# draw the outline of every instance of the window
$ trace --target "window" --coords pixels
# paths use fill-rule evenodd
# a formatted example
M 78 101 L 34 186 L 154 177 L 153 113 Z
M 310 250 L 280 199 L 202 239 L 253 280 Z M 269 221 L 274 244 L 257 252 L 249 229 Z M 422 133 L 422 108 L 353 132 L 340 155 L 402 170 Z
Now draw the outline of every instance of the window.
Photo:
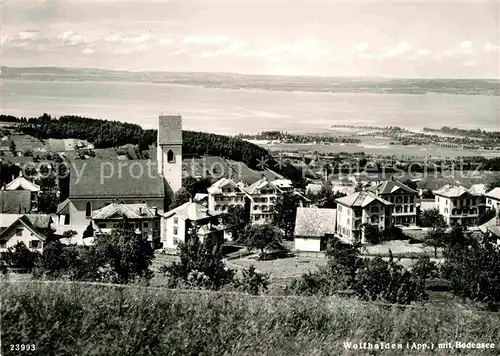
M 371 212 L 374 213 L 380 212 L 379 211 L 379 207 L 377 206 L 372 206 L 371 208 Z
M 412 212 L 414 211 L 414 206 L 412 205 L 409 206 L 409 211 Z
M 16 230 L 16 236 L 22 236 L 23 229 L 21 228 L 17 229 Z
M 472 199 L 472 205 L 476 205 L 476 199 Z
M 404 203 L 408 203 L 408 196 L 404 196 Z
M 371 223 L 374 224 L 378 224 L 379 220 L 378 216 L 374 215 L 376 216 L 372 216 L 371 219 Z
M 176 217 L 174 217 L 173 222 L 176 226 L 178 223 L 178 218 Z
M 397 213 L 401 213 L 402 211 L 402 207 L 399 205 L 395 207 L 396 214 Z
M 0 248 L 5 249 L 6 247 L 6 241 L 0 241 Z
M 340 204 L 338 207 L 338 211 L 341 212 L 342 212 L 342 207 Z
M 403 202 L 403 198 L 401 196 L 397 196 L 395 200 L 396 203 L 399 204 Z
M 178 227 L 174 226 L 173 229 L 173 235 L 178 235 Z
M 406 204 L 404 207 L 404 213 L 407 213 L 408 211 L 408 207 Z
M 175 162 L 175 159 L 174 154 L 172 150 L 169 150 L 167 153 L 167 162 L 171 163 Z
M 144 228 L 148 228 L 149 226 L 148 222 L 144 222 L 143 225 Z
M 488 199 L 488 204 L 491 205 L 492 203 L 491 199 Z
M 159 221 L 155 221 L 154 226 L 156 228 L 158 228 L 160 224 Z
M 36 249 L 40 248 L 40 241 L 38 240 L 31 240 L 29 243 L 29 248 Z
M 86 205 L 85 211 L 86 217 L 90 217 L 92 212 L 92 205 L 90 201 L 88 201 L 87 200 Z
M 173 240 L 173 244 L 174 246 L 178 245 L 178 238 L 174 238 Z
M 101 229 L 105 229 L 106 228 L 106 224 L 105 223 L 102 223 L 98 224 L 98 227 Z

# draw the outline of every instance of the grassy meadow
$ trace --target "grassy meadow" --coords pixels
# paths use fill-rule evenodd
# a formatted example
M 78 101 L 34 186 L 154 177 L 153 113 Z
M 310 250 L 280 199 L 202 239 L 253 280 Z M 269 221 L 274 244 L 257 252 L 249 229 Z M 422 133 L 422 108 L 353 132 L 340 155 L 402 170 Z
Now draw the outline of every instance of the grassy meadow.
M 467 342 L 498 342 L 500 338 L 500 319 L 498 314 L 479 312 L 459 306 L 418 305 L 414 309 L 363 303 L 352 299 L 309 297 L 255 297 L 248 295 L 199 291 L 164 290 L 152 288 L 30 282 L 26 283 L 4 283 L 0 284 L 1 292 L 2 355 L 21 354 L 10 350 L 10 344 L 36 344 L 36 351 L 28 354 L 47 355 L 277 355 L 357 355 L 371 354 L 368 350 L 348 351 L 344 349 L 343 342 L 375 342 L 404 343 L 403 350 L 379 350 L 376 355 L 423 355 L 424 351 L 406 349 L 406 342 L 430 343 L 462 341 Z M 497 355 L 499 350 L 444 350 L 434 350 L 435 354 Z

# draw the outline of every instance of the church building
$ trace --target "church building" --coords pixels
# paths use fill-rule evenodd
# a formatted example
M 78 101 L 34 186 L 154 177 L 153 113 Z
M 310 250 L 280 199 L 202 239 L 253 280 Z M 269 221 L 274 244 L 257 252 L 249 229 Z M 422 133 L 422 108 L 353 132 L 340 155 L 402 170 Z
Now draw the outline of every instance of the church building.
M 157 147 L 157 160 L 105 160 L 91 159 L 72 162 L 70 177 L 69 197 L 58 206 L 57 214 L 59 225 L 88 225 L 94 212 L 112 203 L 131 204 L 144 204 L 157 210 L 159 214 L 164 213 L 168 201 L 176 191 L 180 189 L 182 182 L 182 116 L 159 116 Z

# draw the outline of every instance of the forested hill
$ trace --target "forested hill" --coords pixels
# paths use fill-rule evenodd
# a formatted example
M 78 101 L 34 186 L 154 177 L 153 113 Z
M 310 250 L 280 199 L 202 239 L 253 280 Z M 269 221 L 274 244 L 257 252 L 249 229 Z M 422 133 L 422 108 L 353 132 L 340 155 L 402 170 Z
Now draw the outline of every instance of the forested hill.
M 146 130 L 138 125 L 122 122 L 87 118 L 76 116 L 62 116 L 57 119 L 45 114 L 37 118 L 16 118 L 12 116 L 0 115 L 0 121 L 16 121 L 20 123 L 17 129 L 23 133 L 40 139 L 57 138 L 74 138 L 88 141 L 94 144 L 96 148 L 116 147 L 128 144 L 137 144 L 141 150 L 147 150 L 150 145 L 155 145 L 157 138 L 157 130 L 150 129 Z M 262 170 L 261 162 L 266 161 L 266 166 L 278 173 L 296 182 L 301 182 L 302 173 L 292 165 L 279 165 L 269 152 L 264 148 L 238 138 L 231 137 L 210 133 L 190 131 L 183 131 L 183 158 L 200 157 L 204 155 L 218 156 L 236 161 L 244 162 L 247 166 L 255 170 Z

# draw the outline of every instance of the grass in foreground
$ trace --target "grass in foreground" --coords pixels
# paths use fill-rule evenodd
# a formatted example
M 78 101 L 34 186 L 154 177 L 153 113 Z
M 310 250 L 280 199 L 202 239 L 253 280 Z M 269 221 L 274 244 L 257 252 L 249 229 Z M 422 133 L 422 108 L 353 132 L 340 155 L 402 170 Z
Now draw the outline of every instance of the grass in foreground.
M 369 354 L 368 351 L 345 351 L 343 342 L 392 342 L 396 343 L 417 342 L 500 342 L 500 319 L 498 314 L 480 313 L 459 306 L 453 307 L 422 306 L 418 309 L 383 306 L 339 298 L 298 297 L 294 298 L 272 298 L 198 291 L 176 291 L 129 287 L 65 284 L 30 283 L 1 283 L 2 349 L 4 355 L 19 354 L 10 352 L 10 344 L 23 343 L 36 344 L 36 351 L 29 354 L 48 355 L 277 355 L 316 355 Z M 496 355 L 499 350 L 433 350 L 438 354 Z M 377 351 L 376 355 L 422 355 L 426 352 L 405 349 Z

